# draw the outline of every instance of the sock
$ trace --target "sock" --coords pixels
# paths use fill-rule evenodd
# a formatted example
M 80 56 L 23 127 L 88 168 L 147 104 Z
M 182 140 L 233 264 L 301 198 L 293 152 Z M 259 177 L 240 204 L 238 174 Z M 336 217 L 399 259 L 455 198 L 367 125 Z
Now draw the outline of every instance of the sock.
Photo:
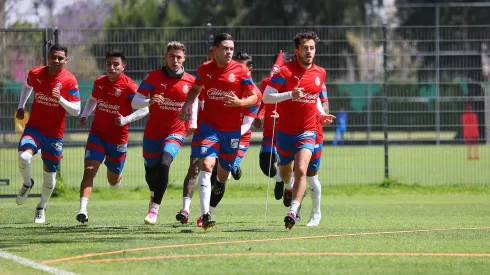
M 86 197 L 81 197 L 80 200 L 80 210 L 85 210 L 85 211 L 87 210 L 88 198 Z
M 316 176 L 306 178 L 310 192 L 310 194 L 312 201 L 312 213 L 315 214 L 320 214 L 321 212 L 320 208 L 321 198 L 321 188 L 322 190 L 321 184 L 318 178 L 318 175 L 314 175 Z
M 201 171 L 199 174 L 197 183 L 198 185 L 200 197 L 201 209 L 201 216 L 209 212 L 209 208 L 211 193 L 211 172 Z
M 113 190 L 118 188 L 121 184 L 121 180 L 117 182 L 116 185 L 110 185 L 110 188 L 113 189 Z
M 23 183 L 27 186 L 31 186 L 31 161 L 33 156 L 29 153 L 29 152 L 25 151 L 23 152 L 19 152 L 19 170 L 21 175 L 23 179 Z
M 215 207 L 210 206 L 209 208 L 210 210 L 208 211 L 212 214 L 214 211 Z
M 296 215 L 298 211 L 300 206 L 300 202 L 296 201 L 297 200 L 292 200 L 289 213 L 290 212 L 294 213 Z
M 190 211 L 190 206 L 192 198 L 188 197 L 183 197 L 183 208 L 181 208 L 189 213 Z
M 153 202 L 150 207 L 150 211 L 154 212 L 158 214 L 159 210 L 160 204 L 155 203 Z
M 280 173 L 276 173 L 273 177 L 274 178 L 276 182 L 282 182 L 282 180 L 279 174 Z
M 212 189 L 211 193 L 210 202 L 210 207 L 213 207 L 213 209 L 217 206 L 222 199 L 224 195 L 226 188 L 225 190 L 226 184 L 224 183 L 222 183 L 218 181 L 217 180 L 214 187 L 214 192 Z M 221 189 L 221 193 L 217 194 L 215 193 L 216 189 L 217 188 Z
M 41 198 L 41 199 L 37 207 L 38 208 L 46 209 L 45 208 L 47 203 L 53 192 L 56 185 L 56 172 L 45 172 L 44 170 L 43 175 L 44 181 L 42 189 Z
M 149 192 L 151 193 L 151 197 L 154 197 L 154 191 Z

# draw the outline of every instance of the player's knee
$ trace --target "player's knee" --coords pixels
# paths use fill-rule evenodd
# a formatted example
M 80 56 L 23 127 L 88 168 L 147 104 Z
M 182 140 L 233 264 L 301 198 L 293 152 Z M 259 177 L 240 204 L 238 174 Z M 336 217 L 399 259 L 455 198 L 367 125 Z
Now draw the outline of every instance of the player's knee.
M 56 185 L 56 172 L 44 172 L 43 175 L 44 182 L 43 182 L 45 187 L 49 189 L 54 189 Z
M 32 157 L 33 157 L 31 153 L 27 151 L 21 151 L 23 152 L 19 152 L 19 167 L 23 169 L 28 165 L 31 163 Z
M 116 175 L 118 174 L 113 175 L 109 175 L 108 173 L 108 181 L 111 186 L 115 186 L 119 184 L 120 183 L 122 179 L 122 175 Z
M 216 163 L 216 160 L 214 158 L 208 157 L 203 159 L 201 165 L 201 170 L 209 172 L 213 172 L 212 171 Z
M 275 155 L 272 155 L 272 160 L 271 157 L 271 153 L 261 153 L 259 156 L 259 161 L 260 167 L 263 173 L 268 176 L 270 175 L 273 176 L 277 173 L 277 170 L 274 164 L 275 164 Z
M 173 158 L 171 154 L 167 152 L 164 152 L 162 155 L 161 160 L 161 164 L 163 168 L 169 169 L 171 164 L 173 160 Z
M 87 166 L 89 167 L 85 167 L 83 178 L 91 178 L 91 179 L 95 178 L 95 177 L 97 173 L 97 169 L 93 166 Z

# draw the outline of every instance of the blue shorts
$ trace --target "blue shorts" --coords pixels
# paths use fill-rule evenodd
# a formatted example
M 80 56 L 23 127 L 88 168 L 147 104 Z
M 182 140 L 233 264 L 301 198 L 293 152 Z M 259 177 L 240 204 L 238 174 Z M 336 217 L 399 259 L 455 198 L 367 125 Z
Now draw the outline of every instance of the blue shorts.
M 192 139 L 191 144 L 191 153 L 190 158 L 199 158 L 200 156 L 200 150 L 199 137 L 198 133 L 195 132 Z
M 233 168 L 233 164 L 238 152 L 240 139 L 240 130 L 229 132 L 222 132 L 206 124 L 201 122 L 198 136 L 199 152 L 199 158 L 211 157 L 218 158 L 219 163 L 224 170 L 229 171 Z
M 298 135 L 290 135 L 277 130 L 277 148 L 279 160 L 278 161 L 279 165 L 286 165 L 292 162 L 296 153 L 302 149 L 307 149 L 313 152 L 315 143 L 316 136 L 316 132 L 312 131 L 307 131 L 302 133 Z
M 26 127 L 21 138 L 18 146 L 19 150 L 32 149 L 35 155 L 41 148 L 41 154 L 43 162 L 48 168 L 49 172 L 56 172 L 58 169 L 62 158 L 63 138 L 54 138 L 46 136 L 39 132 L 36 128 L 32 127 Z
M 93 160 L 101 162 L 105 159 L 104 163 L 107 167 L 109 171 L 116 174 L 120 174 L 122 173 L 125 162 L 127 150 L 127 144 L 112 144 L 105 141 L 100 137 L 96 134 L 91 133 L 88 137 L 85 153 L 85 160 Z
M 276 143 L 272 144 L 272 138 L 270 137 L 263 136 L 260 153 L 269 153 L 272 151 L 273 154 L 277 154 Z
M 184 136 L 181 134 L 169 134 L 166 138 L 158 140 L 154 140 L 144 137 L 143 140 L 143 155 L 145 162 L 145 167 L 152 167 L 158 164 L 160 160 L 162 153 L 165 152 L 169 153 L 172 157 L 172 159 L 175 159 L 184 141 Z
M 317 171 L 320 169 L 321 159 L 323 143 L 319 143 L 321 144 L 316 144 L 314 147 L 313 155 L 312 156 L 308 166 L 308 170 Z

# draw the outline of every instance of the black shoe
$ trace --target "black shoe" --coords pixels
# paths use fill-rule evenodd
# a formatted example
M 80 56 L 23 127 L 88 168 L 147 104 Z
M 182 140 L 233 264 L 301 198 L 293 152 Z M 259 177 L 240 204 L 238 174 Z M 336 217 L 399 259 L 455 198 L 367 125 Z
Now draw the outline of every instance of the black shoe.
M 282 182 L 276 182 L 274 190 L 275 199 L 278 200 L 280 200 L 283 196 L 284 183 Z
M 284 206 L 289 207 L 290 207 L 292 200 L 292 189 L 285 189 L 284 192 L 283 202 Z
M 239 180 L 241 178 L 242 174 L 241 168 L 238 166 L 236 170 L 232 169 L 231 173 L 232 177 L 236 180 Z
M 295 225 L 296 221 L 295 215 L 292 213 L 288 213 L 284 219 L 285 224 L 285 228 L 291 230 L 294 225 Z
M 204 230 L 206 230 L 215 226 L 216 225 L 216 221 L 212 219 L 211 214 L 209 213 L 202 215 L 202 221 L 203 225 L 202 226 Z
M 79 215 L 78 213 L 76 217 L 77 221 L 78 221 L 83 224 L 83 223 L 88 222 L 88 217 L 86 213 L 79 213 Z

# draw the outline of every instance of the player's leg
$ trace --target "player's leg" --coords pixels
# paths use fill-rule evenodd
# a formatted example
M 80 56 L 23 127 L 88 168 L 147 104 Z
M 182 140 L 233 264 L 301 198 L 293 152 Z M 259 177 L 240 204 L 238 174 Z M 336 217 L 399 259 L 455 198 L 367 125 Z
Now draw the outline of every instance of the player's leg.
M 117 145 L 113 144 L 107 144 L 107 150 L 105 164 L 107 168 L 107 178 L 110 185 L 112 189 L 119 187 L 121 183 L 122 178 L 122 174 L 125 162 L 127 155 L 127 144 L 121 144 Z
M 51 196 L 55 188 L 56 184 L 56 171 L 58 170 L 61 160 L 62 156 L 63 140 L 62 138 L 53 138 L 45 137 L 41 143 L 41 154 L 43 162 L 43 183 L 40 202 L 38 204 L 36 208 L 36 212 L 35 223 L 45 223 L 44 211 L 46 207 L 47 203 Z
M 342 128 L 340 132 L 340 144 L 343 145 L 344 145 L 344 140 L 345 130 L 346 132 L 345 128 Z
M 236 157 L 233 163 L 231 173 L 232 177 L 236 180 L 238 180 L 240 179 L 242 175 L 242 171 L 241 170 L 240 165 L 248 150 L 248 144 L 240 144 L 240 146 Z
M 341 130 L 340 127 L 336 127 L 336 129 L 333 141 L 333 145 L 337 145 L 338 143 L 338 138 L 339 140 Z
M 475 160 L 479 160 L 479 138 L 474 138 L 473 143 L 474 153 L 475 151 L 474 158 Z
M 19 171 L 21 176 L 23 180 L 23 184 L 20 189 L 17 195 L 16 199 L 16 203 L 20 205 L 23 204 L 34 184 L 34 181 L 31 177 L 31 162 L 34 154 L 36 154 L 40 147 L 40 133 L 36 130 L 29 127 L 25 129 L 18 146 L 18 156 Z
M 306 180 L 308 185 L 308 189 L 312 200 L 312 209 L 309 222 L 308 221 L 307 226 L 318 226 L 320 222 L 321 218 L 321 193 L 322 187 L 318 177 L 318 172 L 320 168 L 322 149 L 322 143 L 316 145 L 311 159 L 308 168 Z
M 154 140 L 143 137 L 143 152 L 145 171 L 145 179 L 149 188 L 150 192 L 150 198 L 148 208 L 148 212 L 150 212 L 151 206 L 154 200 L 154 189 L 158 182 L 158 175 L 160 166 L 159 164 L 161 153 L 161 148 L 162 140 Z
M 194 157 L 191 152 L 191 156 L 189 166 L 186 177 L 185 176 L 183 187 L 183 204 L 182 208 L 176 216 L 176 219 L 183 224 L 188 224 L 188 219 L 190 212 L 190 206 L 191 202 L 195 189 L 195 185 L 199 171 L 199 159 L 196 157 Z
M 259 161 L 260 167 L 263 173 L 267 176 L 275 179 L 276 183 L 275 185 L 274 192 L 276 200 L 280 200 L 283 196 L 284 183 L 281 178 L 278 172 L 278 168 L 276 167 L 277 157 L 277 152 L 276 148 L 272 143 L 272 138 L 264 135 L 262 142 L 261 149 L 259 155 Z

